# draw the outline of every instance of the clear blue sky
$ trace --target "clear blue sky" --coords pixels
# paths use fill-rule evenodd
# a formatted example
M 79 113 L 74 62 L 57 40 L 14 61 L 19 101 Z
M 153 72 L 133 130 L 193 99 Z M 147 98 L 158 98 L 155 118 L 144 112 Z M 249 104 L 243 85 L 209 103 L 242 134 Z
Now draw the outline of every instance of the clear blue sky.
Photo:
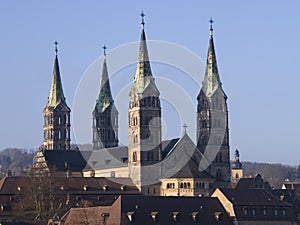
M 0 150 L 9 147 L 35 148 L 43 143 L 43 116 L 42 111 L 46 103 L 49 92 L 53 64 L 54 50 L 53 41 L 59 40 L 59 57 L 64 90 L 69 106 L 72 106 L 77 87 L 82 76 L 91 63 L 101 55 L 103 42 L 111 49 L 131 42 L 138 41 L 140 36 L 140 11 L 144 10 L 146 17 L 146 31 L 148 39 L 173 42 L 192 51 L 202 59 L 206 58 L 208 39 L 208 18 L 213 17 L 215 21 L 215 43 L 220 74 L 224 89 L 228 96 L 230 123 L 231 157 L 237 144 L 241 152 L 241 160 L 246 161 L 275 162 L 296 165 L 300 163 L 300 150 L 299 146 L 300 134 L 300 87 L 300 56 L 300 28 L 299 1 L 251 1 L 169 1 L 0 1 L 0 67 L 1 78 L 0 87 L 1 102 L 0 131 Z M 181 130 L 176 130 L 169 138 L 181 135 Z M 171 129 L 173 124 L 166 125 Z M 194 101 L 196 111 L 196 95 Z M 126 109 L 118 109 L 126 113 Z M 126 133 L 127 129 L 119 132 Z

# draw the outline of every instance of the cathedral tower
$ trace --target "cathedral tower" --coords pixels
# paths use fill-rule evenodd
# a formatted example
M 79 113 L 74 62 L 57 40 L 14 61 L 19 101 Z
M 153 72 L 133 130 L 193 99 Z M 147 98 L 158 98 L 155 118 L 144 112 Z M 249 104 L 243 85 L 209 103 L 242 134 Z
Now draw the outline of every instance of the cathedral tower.
M 114 101 L 112 97 L 107 67 L 106 58 L 106 48 L 104 45 L 104 57 L 102 71 L 102 75 L 100 89 L 98 99 L 96 100 L 96 104 L 93 113 L 93 150 L 97 150 L 105 148 L 116 147 L 118 146 L 118 112 L 114 104 Z
M 55 42 L 55 54 L 54 67 L 52 76 L 52 80 L 50 92 L 46 106 L 43 111 L 44 115 L 44 149 L 49 150 L 70 150 L 70 109 L 67 104 L 64 96 L 61 78 L 60 74 L 57 50 L 57 42 Z
M 210 164 L 206 171 L 216 178 L 215 187 L 229 187 L 231 175 L 230 170 L 229 145 L 228 113 L 227 104 L 227 97 L 222 87 L 218 71 L 215 51 L 214 47 L 212 21 L 210 20 L 211 25 L 210 28 L 210 35 L 205 74 L 201 89 L 197 99 L 198 103 L 197 110 L 197 145 L 200 150 L 210 162 Z
M 141 12 L 142 20 L 142 30 L 139 49 L 139 54 L 136 72 L 133 84 L 130 93 L 129 113 L 128 118 L 129 122 L 128 139 L 128 158 L 129 174 L 134 183 L 135 183 L 144 194 L 158 194 L 159 190 L 155 190 L 152 186 L 151 190 L 146 186 L 154 180 L 158 180 L 159 171 L 150 166 L 162 160 L 161 159 L 161 109 L 159 96 L 160 94 L 156 86 L 154 78 L 152 74 L 147 47 L 144 26 L 144 14 Z

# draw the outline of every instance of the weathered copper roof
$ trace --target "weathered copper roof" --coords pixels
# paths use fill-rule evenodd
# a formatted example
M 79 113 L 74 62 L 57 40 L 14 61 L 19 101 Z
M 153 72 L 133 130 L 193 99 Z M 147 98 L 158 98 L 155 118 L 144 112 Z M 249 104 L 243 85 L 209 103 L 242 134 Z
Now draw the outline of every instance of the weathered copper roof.
M 136 93 L 143 93 L 147 87 L 151 84 L 152 89 L 151 92 L 155 92 L 150 94 L 151 96 L 155 95 L 159 95 L 159 92 L 155 84 L 151 69 L 149 58 L 148 50 L 147 48 L 146 37 L 144 28 L 144 24 L 143 23 L 141 37 L 140 39 L 139 54 L 136 72 L 134 80 L 134 88 Z
M 52 80 L 49 97 L 48 96 L 48 101 L 47 106 L 50 107 L 55 107 L 61 103 L 67 105 L 65 99 L 63 91 L 62 83 L 60 73 L 58 58 L 57 53 L 55 56 L 53 73 L 52 74 Z
M 106 58 L 106 54 L 104 57 L 102 71 L 102 76 L 99 94 L 98 97 L 97 101 L 96 99 L 96 104 L 95 108 L 99 113 L 103 112 L 111 105 L 113 105 L 114 101 L 112 96 L 111 91 L 108 73 Z
M 204 79 L 202 83 L 202 89 L 207 97 L 208 97 L 212 96 L 215 91 L 220 87 L 221 89 L 221 83 L 218 71 L 216 56 L 214 45 L 213 36 L 213 30 L 211 26 L 210 33 L 209 45 L 208 47 L 207 60 L 205 74 Z

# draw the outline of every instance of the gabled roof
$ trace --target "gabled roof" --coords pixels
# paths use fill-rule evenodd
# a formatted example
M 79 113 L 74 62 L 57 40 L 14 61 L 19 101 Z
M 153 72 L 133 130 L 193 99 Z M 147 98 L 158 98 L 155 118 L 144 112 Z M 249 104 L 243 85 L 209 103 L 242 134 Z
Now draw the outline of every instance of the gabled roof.
M 267 181 L 264 181 L 264 180 L 260 174 L 258 174 L 254 177 L 246 178 L 242 178 L 240 179 L 235 187 L 235 189 L 241 190 L 254 189 L 260 189 L 271 190 L 271 187 Z
M 123 220 L 123 224 L 132 224 L 128 217 L 130 212 L 132 216 L 132 221 L 136 224 L 149 224 L 153 223 L 166 224 L 174 224 L 178 223 L 183 224 L 193 224 L 197 223 L 204 224 L 232 224 L 230 219 L 225 210 L 217 198 L 205 197 L 174 197 L 152 196 L 138 196 L 138 197 L 127 195 L 129 196 L 120 196 L 121 204 L 121 211 Z
M 231 189 L 219 188 L 220 191 L 225 195 L 227 199 L 235 205 L 250 206 L 278 206 L 276 207 L 283 206 L 287 207 L 291 206 L 291 205 L 283 201 L 282 201 L 270 193 L 264 190 L 258 189 Z
M 59 188 L 63 187 L 63 190 L 69 193 L 84 194 L 94 194 L 92 193 L 101 194 L 109 194 L 107 195 L 116 194 L 125 194 L 123 193 L 132 194 L 140 194 L 139 190 L 135 185 L 130 178 L 116 178 L 94 177 L 55 177 L 55 187 Z M 0 181 L 4 180 L 3 184 L 0 190 L 0 196 L 5 195 L 14 195 L 20 192 L 26 184 L 26 183 L 31 182 L 32 177 L 22 176 L 17 177 L 5 177 Z
M 47 163 L 48 167 L 51 169 L 55 169 L 58 171 L 65 171 L 70 170 L 74 172 L 80 172 L 85 168 L 86 164 L 86 159 L 88 159 L 88 154 L 89 156 L 90 152 L 84 152 L 76 150 L 69 150 L 65 151 L 57 150 L 43 150 L 43 154 Z
M 97 220 L 100 218 L 105 220 L 105 224 L 110 225 L 116 225 L 120 224 L 124 225 L 135 224 L 163 224 L 167 225 L 182 224 L 190 225 L 199 224 L 208 225 L 220 224 L 233 225 L 225 210 L 218 200 L 217 198 L 200 197 L 172 197 L 150 196 L 121 196 L 114 202 L 112 206 L 106 207 L 95 207 L 72 209 L 63 217 L 64 224 L 81 224 L 88 221 L 91 225 L 103 223 L 103 220 Z
M 198 160 L 204 157 L 197 147 L 190 138 L 187 133 L 184 133 L 182 137 L 173 144 L 173 146 L 169 152 L 165 157 L 162 163 L 162 178 L 209 178 L 213 179 L 213 177 L 206 172 L 200 169 L 196 160 L 194 156 L 197 155 Z
M 126 146 L 118 146 L 120 147 L 115 147 L 103 149 L 98 150 L 90 151 L 90 156 L 88 157 L 87 164 L 85 170 L 94 169 L 116 168 L 126 167 L 128 166 L 127 161 L 128 163 L 128 147 Z M 162 154 L 163 158 L 173 149 L 174 145 L 178 142 L 179 138 L 174 138 L 176 139 L 166 140 L 162 141 Z

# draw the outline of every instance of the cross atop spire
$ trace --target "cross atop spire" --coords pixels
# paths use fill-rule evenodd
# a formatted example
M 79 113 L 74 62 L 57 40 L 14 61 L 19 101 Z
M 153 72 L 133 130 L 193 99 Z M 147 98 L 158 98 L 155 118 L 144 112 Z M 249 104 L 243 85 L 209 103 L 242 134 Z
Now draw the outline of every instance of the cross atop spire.
M 106 50 L 107 48 L 105 44 L 104 45 L 102 48 L 103 48 L 103 55 L 106 56 Z
M 58 47 L 57 49 L 58 43 L 56 39 L 54 43 L 55 45 L 55 55 L 57 55 L 58 51 Z
M 142 23 L 142 28 L 144 28 L 144 23 L 145 25 L 144 19 L 145 15 L 143 11 L 142 10 L 140 15 L 142 19 L 141 25 Z
M 209 21 L 210 25 L 210 34 L 211 38 L 213 34 L 213 26 L 214 20 L 213 22 L 212 16 Z
M 184 132 L 185 135 L 187 131 L 187 129 L 188 127 L 186 123 L 185 122 L 183 126 Z

